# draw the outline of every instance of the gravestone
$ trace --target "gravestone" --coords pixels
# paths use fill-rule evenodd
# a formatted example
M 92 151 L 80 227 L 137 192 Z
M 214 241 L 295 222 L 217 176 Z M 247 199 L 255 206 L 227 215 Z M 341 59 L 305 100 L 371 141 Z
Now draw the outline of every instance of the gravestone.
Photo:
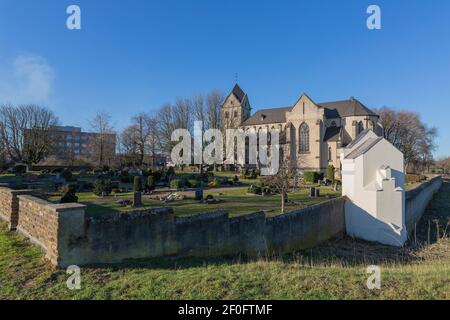
M 140 192 L 134 192 L 133 197 L 133 207 L 137 207 L 142 206 L 142 193 Z
M 320 197 L 320 189 L 316 188 L 318 189 L 315 189 L 315 197 Z
M 311 197 L 315 197 L 315 188 L 314 187 L 310 187 L 309 197 L 310 196 Z
M 203 189 L 197 189 L 195 192 L 195 200 L 202 200 L 203 198 Z

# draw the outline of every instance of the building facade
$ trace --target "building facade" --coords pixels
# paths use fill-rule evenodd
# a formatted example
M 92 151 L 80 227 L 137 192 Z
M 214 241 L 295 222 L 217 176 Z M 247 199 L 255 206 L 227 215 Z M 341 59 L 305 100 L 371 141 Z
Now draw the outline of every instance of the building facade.
M 112 133 L 105 133 L 83 132 L 80 127 L 66 126 L 54 126 L 49 129 L 50 140 L 52 145 L 49 153 L 46 159 L 54 159 L 65 165 L 74 165 L 80 161 L 94 165 L 109 165 L 116 153 L 116 134 Z M 33 129 L 28 129 L 24 135 L 24 146 L 31 142 L 31 134 Z
M 379 116 L 353 97 L 347 100 L 317 103 L 311 99 L 308 95 L 304 94 L 291 106 L 279 108 L 261 109 L 251 116 L 251 106 L 247 94 L 236 84 L 231 92 L 226 98 L 222 107 L 222 125 L 224 129 L 231 128 L 239 128 L 245 131 L 253 129 L 257 132 L 263 129 L 267 130 L 276 129 L 280 130 L 280 163 L 288 165 L 292 170 L 326 172 L 328 166 L 333 165 L 339 173 L 340 168 L 339 153 L 338 149 L 347 145 L 366 129 L 371 129 L 378 135 L 382 135 L 382 129 L 379 123 Z

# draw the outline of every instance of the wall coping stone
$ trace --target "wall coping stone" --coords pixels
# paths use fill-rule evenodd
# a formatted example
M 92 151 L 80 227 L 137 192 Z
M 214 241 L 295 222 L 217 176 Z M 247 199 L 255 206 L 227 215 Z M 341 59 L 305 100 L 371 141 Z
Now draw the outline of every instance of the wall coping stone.
M 407 200 L 414 197 L 420 193 L 425 189 L 431 184 L 434 183 L 434 182 L 442 179 L 442 176 L 437 176 L 421 184 L 415 188 L 411 190 L 405 192 L 405 200 Z
M 58 204 L 52 203 L 46 200 L 30 195 L 18 195 L 19 200 L 20 199 L 24 199 L 32 201 L 37 203 L 48 208 L 56 211 L 57 212 L 62 212 L 70 210 L 79 209 L 84 209 L 88 206 L 82 204 L 76 203 L 70 203 Z
M 177 224 L 182 223 L 192 223 L 192 222 L 208 220 L 215 219 L 220 217 L 224 217 L 228 218 L 228 211 L 224 210 L 217 210 L 219 211 L 215 211 L 206 213 L 201 213 L 193 215 L 186 216 L 176 217 L 176 220 L 175 220 Z

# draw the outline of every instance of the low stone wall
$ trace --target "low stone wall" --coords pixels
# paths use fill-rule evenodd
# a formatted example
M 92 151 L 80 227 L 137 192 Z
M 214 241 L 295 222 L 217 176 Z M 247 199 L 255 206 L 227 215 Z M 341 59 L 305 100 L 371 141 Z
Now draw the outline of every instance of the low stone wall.
M 8 223 L 8 228 L 11 230 L 15 230 L 17 226 L 18 222 L 19 212 L 19 200 L 18 196 L 24 194 L 30 194 L 33 192 L 30 190 L 15 190 L 8 188 L 4 187 L 0 187 L 0 218 Z
M 11 191 L 1 190 L 0 195 L 15 205 L 6 205 L 1 209 L 4 216 L 11 216 L 12 211 L 18 217 L 17 230 L 44 249 L 47 257 L 54 266 L 80 265 L 106 263 L 117 263 L 132 259 L 148 258 L 166 256 L 192 256 L 201 257 L 242 254 L 252 256 L 262 255 L 268 253 L 282 253 L 313 246 L 322 241 L 344 233 L 345 229 L 344 218 L 344 199 L 342 198 L 274 217 L 268 218 L 261 212 L 230 218 L 226 210 L 183 217 L 176 217 L 170 207 L 156 208 L 126 212 L 113 212 L 97 217 L 85 217 L 85 205 L 75 204 L 54 204 L 31 195 L 11 195 Z
M 46 252 L 46 257 L 54 265 L 64 264 L 68 259 L 66 256 L 74 235 L 78 233 L 81 234 L 83 229 L 84 215 L 84 211 L 86 206 L 74 203 L 68 204 L 54 204 L 30 195 L 19 195 L 19 212 L 17 230 L 28 238 L 34 243 L 41 246 Z
M 194 257 L 224 256 L 242 254 L 252 256 L 263 255 L 267 253 L 282 253 L 313 246 L 320 242 L 344 233 L 344 199 L 338 199 L 279 216 L 266 219 L 263 211 L 243 216 L 229 218 L 227 211 L 219 211 L 183 217 L 176 217 L 171 207 L 165 207 L 129 212 L 105 214 L 100 218 L 93 217 L 77 221 L 72 221 L 72 230 L 68 229 L 65 238 L 58 238 L 60 248 L 64 248 L 65 252 L 58 250 L 58 266 L 66 266 L 72 264 L 78 265 L 121 262 L 131 259 L 148 258 L 165 256 Z M 67 218 L 60 216 L 60 220 Z
M 345 198 L 340 198 L 273 217 L 268 218 L 261 212 L 230 218 L 226 211 L 219 211 L 184 217 L 176 217 L 170 207 L 156 208 L 126 212 L 113 212 L 97 217 L 85 217 L 85 205 L 77 204 L 54 204 L 28 194 L 28 190 L 16 191 L 0 187 L 0 216 L 7 221 L 20 232 L 42 247 L 47 252 L 46 257 L 56 266 L 80 265 L 106 263 L 117 263 L 132 259 L 148 258 L 166 256 L 192 256 L 201 257 L 242 254 L 250 256 L 290 252 L 311 247 L 345 232 Z M 411 231 L 435 193 L 441 187 L 442 179 L 437 177 L 406 193 L 406 216 L 407 230 Z
M 422 184 L 416 188 L 405 193 L 405 216 L 406 226 L 408 234 L 412 234 L 411 233 L 422 216 L 426 208 L 436 192 L 441 188 L 442 184 L 442 177 L 438 176 Z

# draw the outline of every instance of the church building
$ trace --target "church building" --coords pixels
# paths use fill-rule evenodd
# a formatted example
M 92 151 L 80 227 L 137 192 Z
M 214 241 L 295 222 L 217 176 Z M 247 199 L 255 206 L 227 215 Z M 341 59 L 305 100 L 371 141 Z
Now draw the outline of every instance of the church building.
M 373 130 L 377 135 L 382 136 L 382 128 L 379 123 L 379 116 L 354 97 L 345 100 L 317 103 L 306 94 L 302 94 L 298 100 L 291 106 L 276 108 L 260 109 L 251 116 L 252 108 L 247 94 L 236 84 L 230 93 L 226 98 L 222 107 L 222 129 L 233 128 L 239 128 L 245 131 L 253 128 L 257 132 L 262 129 L 280 129 L 280 162 L 287 165 L 293 170 L 326 172 L 328 166 L 333 164 L 338 175 L 340 170 L 339 148 L 344 147 L 354 140 L 362 132 L 366 129 Z

